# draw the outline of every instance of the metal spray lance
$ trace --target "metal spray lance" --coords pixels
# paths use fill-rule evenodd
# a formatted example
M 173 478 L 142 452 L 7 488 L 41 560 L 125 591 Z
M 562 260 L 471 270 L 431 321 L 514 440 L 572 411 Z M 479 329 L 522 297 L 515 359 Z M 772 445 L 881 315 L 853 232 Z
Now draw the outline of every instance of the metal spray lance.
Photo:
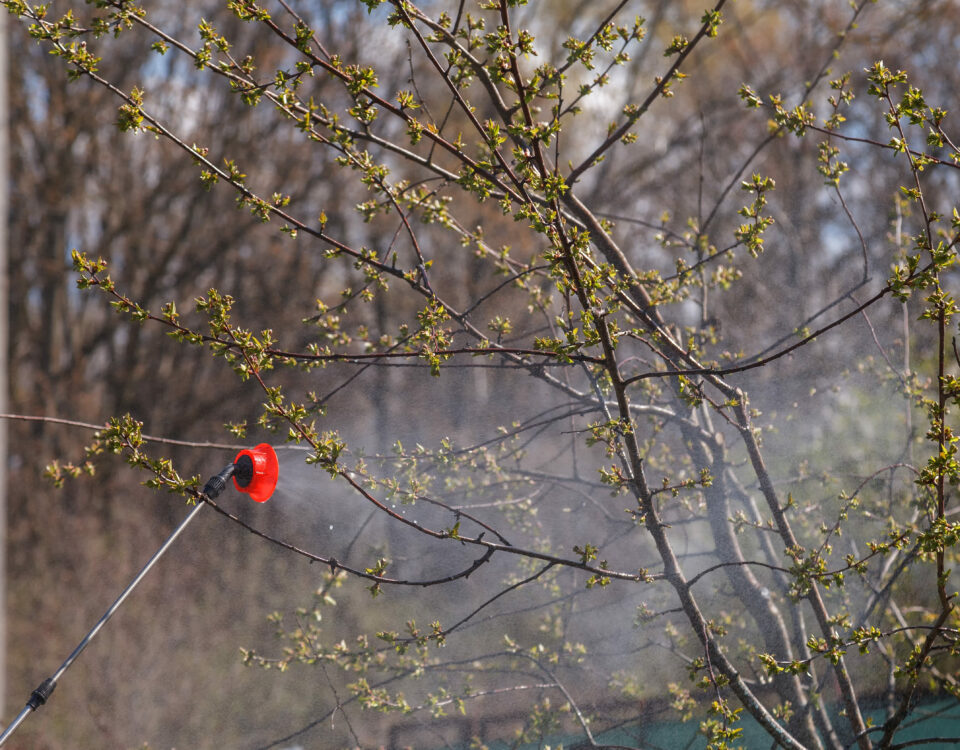
M 265 502 L 272 494 L 278 481 L 278 462 L 275 452 L 269 444 L 263 443 L 252 449 L 242 450 L 231 463 L 216 475 L 210 478 L 201 493 L 211 500 L 219 496 L 226 487 L 228 481 L 232 476 L 236 490 L 250 495 L 255 502 Z M 47 702 L 62 676 L 122 604 L 127 597 L 202 508 L 205 503 L 199 501 L 186 518 L 182 521 L 82 640 L 54 674 L 43 681 L 31 694 L 22 710 L 0 735 L 0 747 L 28 715 Z

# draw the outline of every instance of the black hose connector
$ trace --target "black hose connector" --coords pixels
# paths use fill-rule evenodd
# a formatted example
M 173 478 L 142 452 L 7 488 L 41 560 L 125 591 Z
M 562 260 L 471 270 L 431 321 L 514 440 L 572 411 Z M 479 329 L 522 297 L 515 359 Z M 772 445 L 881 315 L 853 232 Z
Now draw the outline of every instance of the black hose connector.
M 228 481 L 234 473 L 236 468 L 235 464 L 232 463 L 227 466 L 219 473 L 208 480 L 201 493 L 211 500 L 218 497 L 226 487 Z
M 53 678 L 47 677 L 32 693 L 26 704 L 31 710 L 35 710 L 46 703 L 56 687 L 57 683 Z

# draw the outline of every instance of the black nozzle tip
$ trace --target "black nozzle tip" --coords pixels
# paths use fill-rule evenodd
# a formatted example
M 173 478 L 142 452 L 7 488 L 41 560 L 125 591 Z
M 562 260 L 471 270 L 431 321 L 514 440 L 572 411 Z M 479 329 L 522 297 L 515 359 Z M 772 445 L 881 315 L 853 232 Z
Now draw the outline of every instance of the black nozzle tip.
M 239 456 L 235 464 L 233 464 L 234 469 L 233 473 L 233 477 L 237 485 L 242 488 L 249 486 L 253 479 L 255 469 L 253 459 L 247 453 Z

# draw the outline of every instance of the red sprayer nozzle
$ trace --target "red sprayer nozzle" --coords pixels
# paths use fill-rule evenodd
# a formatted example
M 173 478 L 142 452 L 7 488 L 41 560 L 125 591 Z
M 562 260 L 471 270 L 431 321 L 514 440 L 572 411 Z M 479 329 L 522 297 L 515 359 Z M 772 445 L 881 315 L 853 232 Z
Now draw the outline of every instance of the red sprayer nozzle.
M 233 475 L 234 485 L 238 491 L 249 494 L 255 502 L 264 502 L 270 498 L 277 484 L 279 469 L 277 456 L 273 448 L 268 443 L 263 443 L 253 448 L 240 451 L 234 461 L 235 469 Z

